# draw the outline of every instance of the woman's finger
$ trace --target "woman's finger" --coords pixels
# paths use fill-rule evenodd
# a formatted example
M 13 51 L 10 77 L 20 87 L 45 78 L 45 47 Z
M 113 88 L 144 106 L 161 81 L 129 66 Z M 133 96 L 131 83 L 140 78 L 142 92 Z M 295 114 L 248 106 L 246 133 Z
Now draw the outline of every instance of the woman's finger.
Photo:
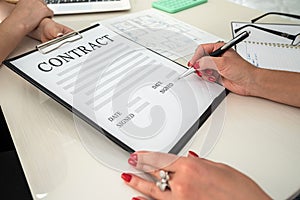
M 132 200 L 148 200 L 146 198 L 139 196 L 137 197 L 133 197 Z
M 208 54 L 206 53 L 205 52 L 203 46 L 204 45 L 199 45 L 195 51 L 194 55 L 193 56 L 190 61 L 189 60 L 188 66 L 191 67 L 195 64 L 197 60 L 206 55 Z
M 194 157 L 198 158 L 199 156 L 197 153 L 191 150 L 189 150 L 188 153 L 187 157 Z
M 135 152 L 135 153 L 131 155 L 130 159 L 133 159 L 136 163 L 135 162 L 135 167 L 140 170 L 144 171 L 148 173 L 152 173 L 161 170 L 170 171 L 174 171 L 176 167 L 175 168 L 174 164 L 180 157 L 176 155 L 172 154 L 168 154 L 159 152 Z
M 154 182 L 148 181 L 135 175 L 131 174 L 123 173 L 121 176 L 125 183 L 136 190 L 152 198 L 159 200 L 166 200 L 171 199 L 171 191 L 169 190 L 161 191 Z
M 224 42 L 216 42 L 218 43 L 214 43 L 202 44 L 198 46 L 191 60 L 190 60 L 188 65 L 191 67 L 195 64 L 197 60 L 198 60 L 204 56 L 207 56 L 212 52 L 224 45 Z
M 129 158 L 128 161 L 129 164 L 138 169 L 144 172 L 145 172 L 150 175 L 156 180 L 160 180 L 162 178 L 160 172 L 161 174 L 162 169 L 158 169 L 157 167 L 152 167 L 154 166 L 143 164 L 145 165 L 139 165 L 137 168 L 137 161 L 132 158 Z M 169 173 L 169 177 L 170 177 L 172 172 L 167 172 Z

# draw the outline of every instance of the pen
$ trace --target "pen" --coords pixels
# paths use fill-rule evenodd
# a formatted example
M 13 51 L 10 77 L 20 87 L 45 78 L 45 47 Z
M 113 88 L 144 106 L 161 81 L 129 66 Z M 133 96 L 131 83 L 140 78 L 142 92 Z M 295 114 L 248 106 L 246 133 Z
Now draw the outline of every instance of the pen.
M 210 54 L 208 55 L 215 57 L 221 56 L 224 53 L 233 46 L 237 44 L 242 41 L 249 36 L 250 32 L 248 31 L 244 31 L 238 35 L 221 47 Z M 196 69 L 192 67 L 191 67 L 188 69 L 183 73 L 179 76 L 178 80 L 187 76 L 197 71 L 196 70 Z

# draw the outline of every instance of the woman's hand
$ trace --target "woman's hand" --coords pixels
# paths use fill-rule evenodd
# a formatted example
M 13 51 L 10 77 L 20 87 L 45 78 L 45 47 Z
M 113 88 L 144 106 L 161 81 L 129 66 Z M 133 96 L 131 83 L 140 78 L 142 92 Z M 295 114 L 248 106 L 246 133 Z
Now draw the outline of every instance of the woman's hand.
M 168 172 L 170 177 L 168 182 L 169 186 L 169 189 L 162 191 L 157 187 L 155 182 L 146 180 L 133 174 L 123 173 L 122 176 L 126 184 L 149 197 L 160 200 L 185 200 L 214 199 L 227 199 L 231 200 L 236 199 L 270 199 L 267 195 L 258 185 L 245 175 L 226 165 L 210 161 L 199 157 L 194 153 L 190 152 L 188 157 L 179 157 L 175 155 L 155 152 L 136 152 L 130 156 L 128 162 L 137 169 L 150 174 L 155 180 L 160 180 L 159 171 L 163 170 Z M 143 197 L 135 197 L 134 200 L 142 199 L 146 199 Z
M 19 0 L 15 7 L 7 19 L 10 20 L 11 26 L 12 27 L 17 27 L 19 28 L 15 31 L 20 31 L 24 37 L 26 35 L 36 28 L 44 18 L 48 18 L 53 16 L 53 11 L 48 8 L 44 1 L 40 0 Z
M 221 77 L 221 84 L 232 92 L 242 95 L 255 96 L 298 107 L 300 107 L 300 91 L 299 87 L 300 83 L 300 73 L 294 72 L 275 70 L 265 69 L 253 66 L 253 65 L 245 60 L 232 49 L 227 50 L 221 57 L 212 57 L 208 55 L 225 44 L 224 43 L 216 43 L 212 44 L 203 44 L 198 47 L 193 57 L 189 62 L 188 65 L 197 69 L 197 73 L 206 80 L 213 82 L 217 81 L 214 71 Z
M 40 42 L 45 42 L 61 36 L 72 31 L 73 30 L 69 28 L 61 24 L 60 24 L 49 18 L 44 18 L 39 25 L 37 29 L 30 33 L 30 36 L 36 39 L 42 41 Z
M 258 69 L 248 62 L 241 57 L 232 49 L 227 50 L 221 57 L 212 57 L 208 55 L 225 44 L 222 42 L 218 42 L 220 43 L 216 43 L 199 45 L 194 55 L 188 64 L 190 67 L 194 67 L 196 69 L 201 73 L 197 73 L 208 81 L 216 79 L 210 77 L 210 73 L 202 73 L 204 72 L 216 71 L 220 74 L 221 78 L 221 82 L 226 88 L 235 93 L 243 95 L 248 95 L 250 94 L 249 90 L 251 85 L 254 81 L 255 77 L 255 73 Z
M 0 58 L 0 63 L 11 53 L 26 35 L 28 35 L 34 38 L 43 42 L 50 40 L 54 38 L 62 35 L 71 31 L 71 29 L 64 26 L 53 21 L 51 18 L 53 16 L 53 12 L 48 8 L 44 1 L 40 0 L 19 0 L 16 5 L 9 5 L 7 2 L 5 8 L 4 18 L 0 25 L 0 47 L 1 51 Z

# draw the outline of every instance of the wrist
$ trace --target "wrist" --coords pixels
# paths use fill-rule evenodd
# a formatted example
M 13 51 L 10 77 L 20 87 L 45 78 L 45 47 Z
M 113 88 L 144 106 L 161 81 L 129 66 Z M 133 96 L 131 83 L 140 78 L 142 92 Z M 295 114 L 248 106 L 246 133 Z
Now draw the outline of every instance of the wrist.
M 7 17 L 2 23 L 3 27 L 8 27 L 4 29 L 8 32 L 6 34 L 10 36 L 10 37 L 15 39 L 16 40 L 23 38 L 27 34 L 26 30 L 27 30 L 25 25 L 21 23 L 15 22 L 17 21 L 10 17 Z
M 263 69 L 256 67 L 251 66 L 252 68 L 253 69 L 249 71 L 248 80 L 248 85 L 246 87 L 246 95 L 251 96 L 260 96 L 260 94 L 259 94 L 262 90 L 261 86 L 262 88 L 263 82 L 262 84 L 263 78 L 262 80 Z
M 250 92 L 250 95 L 253 96 L 265 98 L 269 98 L 268 99 L 272 97 L 272 93 L 273 89 L 274 78 L 272 74 L 269 73 L 272 72 L 268 69 L 260 68 L 257 67 L 254 72 L 252 76 L 253 80 L 252 81 Z

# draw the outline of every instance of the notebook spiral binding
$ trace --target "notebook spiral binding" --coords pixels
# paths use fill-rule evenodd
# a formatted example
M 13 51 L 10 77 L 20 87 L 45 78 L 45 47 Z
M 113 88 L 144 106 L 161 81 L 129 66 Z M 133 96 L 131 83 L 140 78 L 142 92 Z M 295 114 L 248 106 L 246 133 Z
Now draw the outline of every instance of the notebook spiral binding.
M 262 42 L 255 41 L 251 41 L 247 40 L 249 41 L 242 41 L 249 44 L 253 44 L 262 45 L 273 47 L 286 48 L 296 49 L 300 49 L 300 46 L 295 46 L 290 44 L 278 43 Z

